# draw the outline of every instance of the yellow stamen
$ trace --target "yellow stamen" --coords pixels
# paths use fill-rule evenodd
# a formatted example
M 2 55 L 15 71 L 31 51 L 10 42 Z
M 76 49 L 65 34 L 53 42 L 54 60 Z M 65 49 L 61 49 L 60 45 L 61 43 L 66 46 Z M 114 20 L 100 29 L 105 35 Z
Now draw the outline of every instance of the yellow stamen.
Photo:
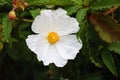
M 49 43 L 53 44 L 59 41 L 59 37 L 57 33 L 55 32 L 50 32 L 47 37 L 47 38 L 49 42 Z

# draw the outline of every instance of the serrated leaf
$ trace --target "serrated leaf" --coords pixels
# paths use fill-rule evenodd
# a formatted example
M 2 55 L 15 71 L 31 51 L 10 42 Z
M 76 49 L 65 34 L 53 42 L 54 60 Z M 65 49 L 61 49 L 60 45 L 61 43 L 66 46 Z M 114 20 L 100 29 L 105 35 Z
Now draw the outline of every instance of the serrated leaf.
M 97 13 L 92 13 L 89 17 L 90 22 L 94 25 L 95 30 L 97 31 L 102 40 L 103 40 L 109 43 L 110 42 L 116 41 L 120 41 L 120 25 L 119 24 L 115 22 L 116 21 L 111 18 L 105 15 Z
M 31 10 L 30 9 L 31 16 L 32 14 L 33 19 L 38 15 L 40 15 L 40 9 L 38 7 L 37 9 Z
M 3 33 L 2 31 L 4 38 L 5 36 L 6 42 L 10 43 L 12 40 L 12 38 L 10 34 L 12 30 L 12 26 L 10 21 L 8 17 L 9 16 L 7 16 L 3 18 L 2 26 L 3 30 Z
M 79 23 L 83 22 L 82 21 L 85 17 L 87 13 L 88 8 L 85 8 L 81 9 L 77 12 L 76 17 Z
M 78 6 L 74 6 L 66 8 L 67 12 L 68 15 L 72 15 L 72 14 L 77 12 L 80 7 L 81 6 L 76 5 Z
M 108 49 L 117 53 L 120 55 L 120 42 L 113 42 L 109 44 Z
M 91 6 L 91 8 L 96 10 L 105 8 L 109 8 L 115 6 L 119 6 L 120 4 L 120 0 L 96 0 Z
M 74 2 L 69 0 L 64 0 L 66 1 L 62 0 L 28 0 L 28 2 L 29 6 L 40 5 L 38 6 L 45 5 L 55 5 L 64 6 L 68 6 L 73 5 Z
M 111 73 L 115 75 L 116 77 L 117 75 L 117 71 L 116 67 L 114 63 L 114 60 L 111 54 L 112 53 L 110 53 L 107 51 L 103 51 L 102 55 L 101 56 L 104 63 Z
M 81 36 L 79 37 L 83 40 L 82 41 L 88 42 L 86 40 L 86 37 L 88 37 L 86 32 L 87 30 L 86 26 L 87 28 L 88 26 L 88 22 L 86 20 L 84 21 L 80 24 L 80 29 L 78 33 L 79 36 L 77 37 Z M 84 36 L 83 37 L 83 35 L 84 35 Z M 84 46 L 84 45 L 83 44 L 83 46 Z M 86 46 L 85 45 L 85 47 L 86 47 Z

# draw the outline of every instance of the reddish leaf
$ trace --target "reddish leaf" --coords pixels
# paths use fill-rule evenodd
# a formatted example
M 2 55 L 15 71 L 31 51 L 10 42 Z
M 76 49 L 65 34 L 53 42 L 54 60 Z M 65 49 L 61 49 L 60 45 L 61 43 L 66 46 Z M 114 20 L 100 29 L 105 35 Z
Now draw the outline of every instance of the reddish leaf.
M 95 29 L 98 33 L 102 39 L 103 40 L 107 42 L 120 41 L 120 25 L 118 24 L 117 23 L 117 22 L 108 16 L 103 14 L 96 13 L 92 13 L 89 17 L 90 22 L 93 24 Z

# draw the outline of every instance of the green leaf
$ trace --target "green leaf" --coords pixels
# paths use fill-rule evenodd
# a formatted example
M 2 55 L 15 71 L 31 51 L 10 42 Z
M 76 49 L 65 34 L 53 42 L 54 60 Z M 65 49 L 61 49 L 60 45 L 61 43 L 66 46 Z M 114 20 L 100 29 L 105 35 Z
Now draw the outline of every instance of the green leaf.
M 105 8 L 109 8 L 115 6 L 119 6 L 120 5 L 120 1 L 118 0 L 96 0 L 91 6 L 92 9 L 96 9 L 96 10 Z
M 109 44 L 108 49 L 117 53 L 120 55 L 120 42 L 113 42 Z
M 80 29 L 78 33 L 78 37 L 82 39 L 83 42 L 87 42 L 88 43 L 87 41 L 89 40 L 86 41 L 86 38 L 88 37 L 87 34 L 86 30 L 87 32 L 88 22 L 86 20 L 80 23 Z M 87 47 L 84 45 L 83 45 L 83 46 Z M 84 35 L 84 36 L 83 37 L 83 35 Z M 86 50 L 85 49 L 85 51 L 86 51 Z
M 81 6 L 83 5 L 83 0 L 70 0 Z
M 36 5 L 40 6 L 45 5 L 53 5 L 64 6 L 68 6 L 73 5 L 74 2 L 69 0 L 64 0 L 66 1 L 62 0 L 28 0 L 28 2 L 29 6 L 33 6 Z
M 18 30 L 20 38 L 26 39 L 26 36 L 30 34 L 30 23 L 26 22 L 21 22 L 20 26 L 19 24 L 19 29 Z
M 0 40 L 0 53 L 3 49 L 3 44 Z
M 0 3 L 0 5 L 3 5 L 7 3 L 5 0 L 1 0 Z
M 17 50 L 18 55 L 16 54 L 15 56 L 20 58 L 18 59 L 24 60 L 22 61 L 26 60 L 30 61 L 31 59 L 35 57 L 34 54 L 30 54 L 31 52 L 26 45 L 25 39 L 19 39 L 18 42 L 15 42 L 14 47 L 15 50 Z
M 79 23 L 81 23 L 85 17 L 87 13 L 88 9 L 89 8 L 85 8 L 81 9 L 77 12 L 76 17 Z
M 19 60 L 20 56 L 17 51 L 15 47 L 14 49 L 13 46 L 11 47 L 6 49 L 7 52 L 9 57 L 10 57 L 14 60 L 16 61 Z
M 117 75 L 117 71 L 116 67 L 114 63 L 114 60 L 110 52 L 104 50 L 101 56 L 104 63 L 111 73 L 115 75 L 116 77 Z
M 79 80 L 103 80 L 103 78 L 100 72 L 94 72 L 90 73 L 86 73 L 86 74 L 81 76 Z
M 33 19 L 38 15 L 40 15 L 40 9 L 38 7 L 37 9 L 31 10 L 30 9 L 31 16 L 32 14 Z
M 0 13 L 0 23 L 2 23 L 3 19 L 7 14 L 5 13 Z
M 92 13 L 89 17 L 90 22 L 93 24 L 95 29 L 98 33 L 102 40 L 103 40 L 109 43 L 110 42 L 116 41 L 120 41 L 120 25 L 119 24 L 114 21 L 116 20 L 114 20 L 108 16 L 102 14 L 96 13 Z
M 101 68 L 102 66 L 101 67 L 100 63 L 96 62 L 93 58 L 94 57 L 90 56 L 90 59 L 93 64 L 97 67 Z
M 10 21 L 8 17 L 9 16 L 7 16 L 3 18 L 2 26 L 3 24 L 2 28 L 3 26 L 3 33 L 2 31 L 4 38 L 5 36 L 6 42 L 10 43 L 12 40 L 11 34 L 10 34 L 12 30 L 12 26 Z
M 84 6 L 89 6 L 90 2 L 94 1 L 92 0 L 84 0 Z
M 77 12 L 80 7 L 81 6 L 76 5 L 78 6 L 74 6 L 66 8 L 67 12 L 68 15 L 72 15 L 72 14 Z

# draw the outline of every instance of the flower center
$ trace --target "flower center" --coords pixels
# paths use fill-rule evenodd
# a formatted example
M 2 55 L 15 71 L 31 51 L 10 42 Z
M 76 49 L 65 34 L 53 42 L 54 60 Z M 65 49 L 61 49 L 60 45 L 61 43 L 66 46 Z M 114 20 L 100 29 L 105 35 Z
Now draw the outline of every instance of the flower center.
M 47 38 L 49 42 L 49 43 L 53 44 L 59 41 L 59 37 L 57 33 L 55 32 L 50 32 L 47 37 Z

